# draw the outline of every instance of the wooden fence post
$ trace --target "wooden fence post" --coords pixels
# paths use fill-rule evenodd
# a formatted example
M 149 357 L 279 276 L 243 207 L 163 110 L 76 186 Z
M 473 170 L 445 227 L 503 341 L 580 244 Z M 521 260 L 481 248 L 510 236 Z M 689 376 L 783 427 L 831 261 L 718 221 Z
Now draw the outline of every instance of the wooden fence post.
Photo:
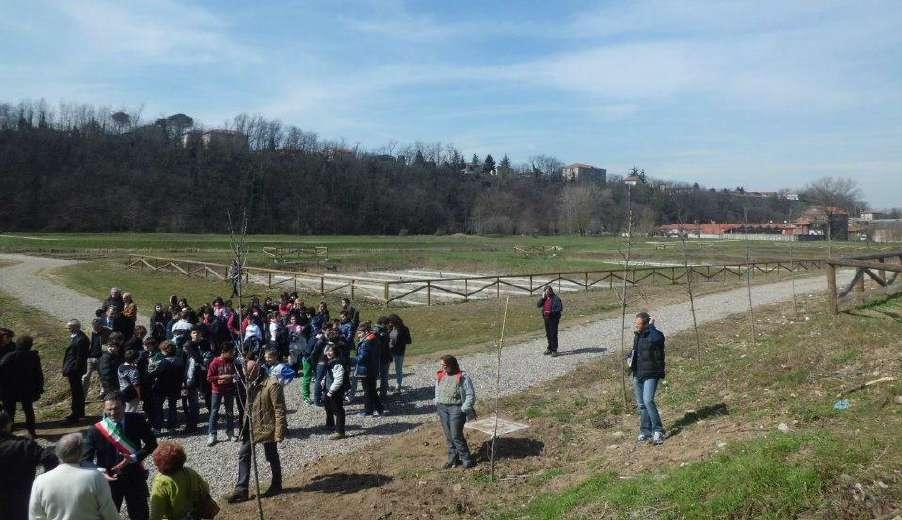
M 854 288 L 855 292 L 855 296 L 854 300 L 857 305 L 861 305 L 864 301 L 865 279 L 865 269 L 858 269 L 856 275 L 861 275 L 858 280 Z
M 464 296 L 465 302 L 469 301 L 468 278 L 467 280 L 465 277 L 464 282 Z
M 836 315 L 838 314 L 838 298 L 836 280 L 836 267 L 828 262 L 826 274 L 828 286 L 828 309 L 831 314 Z
M 589 289 L 589 274 L 587 271 L 585 274 L 584 272 L 585 278 L 585 292 L 587 293 Z
M 499 300 L 501 296 L 500 292 L 501 290 L 501 286 L 500 277 L 496 277 L 496 296 Z
M 426 286 L 427 292 L 427 306 L 431 306 L 431 280 L 427 280 L 427 288 Z
M 384 282 L 384 306 L 388 306 L 390 295 L 389 287 L 389 283 L 388 282 Z
M 324 276 L 320 276 L 320 293 L 321 297 L 324 297 L 325 293 L 324 286 Z
M 353 302 L 354 299 L 355 291 L 356 280 L 352 278 L 350 288 L 350 298 Z
M 270 288 L 272 287 L 272 273 L 270 272 L 266 274 L 268 274 L 267 283 L 267 287 Z

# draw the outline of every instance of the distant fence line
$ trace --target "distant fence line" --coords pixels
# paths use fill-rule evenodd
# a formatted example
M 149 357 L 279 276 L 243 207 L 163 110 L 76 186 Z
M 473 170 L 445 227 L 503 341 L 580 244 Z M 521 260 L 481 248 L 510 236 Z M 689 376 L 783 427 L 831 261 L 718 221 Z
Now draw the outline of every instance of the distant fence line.
M 559 292 L 588 291 L 592 289 L 615 289 L 625 283 L 632 285 L 674 285 L 684 283 L 689 276 L 702 281 L 725 281 L 729 279 L 740 279 L 750 268 L 753 273 L 790 273 L 819 270 L 825 266 L 824 259 L 795 259 L 787 260 L 716 265 L 661 266 L 581 271 L 559 271 L 538 273 L 427 278 L 397 276 L 397 279 L 383 279 L 390 273 L 366 275 L 316 274 L 245 266 L 243 274 L 245 282 L 318 294 L 322 296 L 337 293 L 355 298 L 361 296 L 384 305 L 395 303 L 431 305 L 435 303 L 449 303 L 509 295 L 535 296 L 549 286 L 557 286 Z M 176 272 L 184 275 L 226 281 L 229 267 L 224 264 L 129 254 L 127 268 L 137 270 Z

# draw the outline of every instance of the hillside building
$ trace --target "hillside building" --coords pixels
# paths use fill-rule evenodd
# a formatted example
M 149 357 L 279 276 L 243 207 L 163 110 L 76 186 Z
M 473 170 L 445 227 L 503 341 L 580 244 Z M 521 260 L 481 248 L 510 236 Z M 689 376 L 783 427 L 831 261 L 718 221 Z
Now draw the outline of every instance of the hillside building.
M 591 165 L 580 163 L 574 163 L 562 168 L 562 176 L 563 180 L 571 182 L 593 182 L 602 184 L 606 183 L 606 169 L 596 167 Z

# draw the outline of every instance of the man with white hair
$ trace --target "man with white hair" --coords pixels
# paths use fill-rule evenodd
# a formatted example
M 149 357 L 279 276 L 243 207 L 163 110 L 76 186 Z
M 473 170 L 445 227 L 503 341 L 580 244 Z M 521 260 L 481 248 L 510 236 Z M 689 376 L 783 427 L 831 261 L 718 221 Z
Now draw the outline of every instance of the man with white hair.
M 80 322 L 76 319 L 70 319 L 67 324 L 67 328 L 70 334 L 70 342 L 65 352 L 62 367 L 62 375 L 68 380 L 71 394 L 71 414 L 64 419 L 67 424 L 76 424 L 85 414 L 85 390 L 82 379 L 87 370 L 88 353 L 91 342 L 81 328 Z
M 105 300 L 103 304 L 102 309 L 105 313 L 110 307 L 115 308 L 119 313 L 123 310 L 125 305 L 122 293 L 120 289 L 113 286 L 110 290 L 110 296 Z
M 103 473 L 96 468 L 82 468 L 80 463 L 84 449 L 82 435 L 78 433 L 71 433 L 62 437 L 56 445 L 56 452 L 61 464 L 52 470 L 37 477 L 32 485 L 29 506 L 30 520 L 65 520 L 74 519 L 95 520 L 115 520 L 120 518 L 112 499 L 110 488 Z

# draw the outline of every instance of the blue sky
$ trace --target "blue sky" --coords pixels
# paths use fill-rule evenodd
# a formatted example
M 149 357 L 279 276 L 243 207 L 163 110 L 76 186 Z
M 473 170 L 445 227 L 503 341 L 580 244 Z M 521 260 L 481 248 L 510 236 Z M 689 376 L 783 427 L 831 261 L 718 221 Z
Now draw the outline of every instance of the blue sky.
M 391 142 L 441 142 L 455 145 L 467 155 L 508 154 L 517 163 L 542 152 L 568 162 L 589 162 L 619 174 L 635 163 L 657 177 L 753 190 L 789 189 L 826 175 L 855 177 L 874 207 L 902 206 L 902 1 L 706 0 L 597 2 L 345 1 L 244 2 L 0 0 L 0 100 L 40 99 L 142 108 L 145 120 L 182 111 L 208 126 L 218 126 L 240 112 L 259 113 L 331 138 L 375 150 Z

